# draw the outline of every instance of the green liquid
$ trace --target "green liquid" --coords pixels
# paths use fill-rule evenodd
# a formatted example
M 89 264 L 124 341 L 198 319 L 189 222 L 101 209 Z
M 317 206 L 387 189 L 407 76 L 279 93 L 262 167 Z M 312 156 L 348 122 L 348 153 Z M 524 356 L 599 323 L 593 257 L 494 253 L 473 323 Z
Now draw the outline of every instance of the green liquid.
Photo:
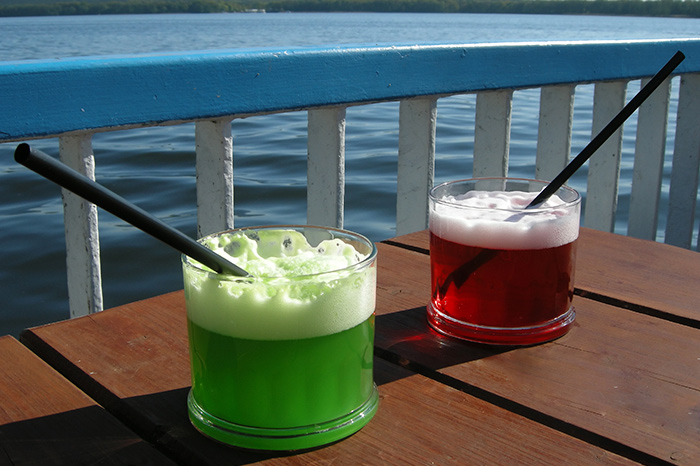
M 376 409 L 376 390 L 373 379 L 374 314 L 369 319 L 350 329 L 330 335 L 296 340 L 249 340 L 222 335 L 205 329 L 188 320 L 193 387 L 190 398 L 216 424 L 218 419 L 233 425 L 227 428 L 247 433 L 247 426 L 253 430 L 234 440 L 222 435 L 219 440 L 251 448 L 274 449 L 292 449 L 310 447 L 350 435 L 368 422 Z M 265 436 L 264 429 L 287 429 L 308 426 L 311 434 L 321 423 L 332 429 L 349 423 L 354 425 L 349 432 L 345 426 L 334 438 L 320 438 L 316 440 L 291 439 L 269 442 L 255 440 L 255 436 Z M 368 404 L 372 405 L 367 412 L 358 419 L 342 420 L 348 415 Z M 196 426 L 216 439 L 218 435 L 201 426 L 207 422 L 192 419 Z M 289 436 L 289 432 L 279 431 L 281 436 Z
M 236 257 L 255 278 L 243 278 L 213 273 L 182 257 L 192 373 L 192 389 L 188 397 L 188 413 L 193 425 L 206 435 L 227 444 L 260 450 L 294 450 L 315 447 L 336 441 L 355 433 L 370 421 L 377 409 L 378 393 L 373 380 L 374 315 L 376 282 L 375 249 L 366 239 L 339 230 L 302 226 L 281 228 L 275 227 L 225 232 L 203 239 L 203 244 L 221 253 Z

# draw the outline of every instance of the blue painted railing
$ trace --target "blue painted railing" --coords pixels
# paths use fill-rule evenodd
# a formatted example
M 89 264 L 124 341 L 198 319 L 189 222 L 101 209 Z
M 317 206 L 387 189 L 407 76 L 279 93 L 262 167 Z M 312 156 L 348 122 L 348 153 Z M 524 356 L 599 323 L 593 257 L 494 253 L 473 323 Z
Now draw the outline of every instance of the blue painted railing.
M 345 111 L 348 106 L 400 100 L 398 159 L 397 234 L 426 228 L 427 192 L 432 185 L 435 150 L 436 101 L 444 96 L 477 93 L 474 135 L 474 176 L 507 175 L 513 89 L 542 88 L 536 167 L 536 177 L 550 180 L 567 162 L 570 151 L 574 91 L 578 84 L 595 83 L 593 130 L 600 129 L 624 104 L 627 82 L 650 77 L 679 49 L 687 58 L 676 70 L 680 80 L 667 225 L 665 242 L 691 249 L 698 184 L 700 147 L 700 40 L 678 40 L 386 46 L 277 50 L 259 49 L 0 63 L 0 141 L 21 141 L 58 136 L 61 160 L 93 178 L 95 169 L 91 141 L 94 133 L 150 126 L 195 122 L 199 235 L 233 227 L 232 118 L 300 110 L 308 111 L 308 223 L 343 225 Z M 670 85 L 668 80 L 639 111 L 634 180 L 629 215 L 629 234 L 654 240 L 669 108 Z M 97 209 L 64 192 L 69 288 L 72 316 L 102 309 Z M 587 197 L 585 211 L 586 226 L 611 231 L 616 210 L 621 138 L 618 134 L 600 149 L 612 155 L 590 162 L 588 188 L 597 195 Z

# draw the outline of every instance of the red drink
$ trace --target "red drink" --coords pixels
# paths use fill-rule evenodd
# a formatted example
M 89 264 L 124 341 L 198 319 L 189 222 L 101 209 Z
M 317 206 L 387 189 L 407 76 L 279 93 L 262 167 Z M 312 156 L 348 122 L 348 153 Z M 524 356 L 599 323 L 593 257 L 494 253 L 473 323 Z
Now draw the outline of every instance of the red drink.
M 560 198 L 550 202 L 555 207 L 529 210 L 521 210 L 538 193 L 501 191 L 497 192 L 471 190 L 454 197 L 454 187 L 442 185 L 434 189 L 443 197 L 431 195 L 430 246 L 432 295 L 428 311 L 428 321 L 439 332 L 465 339 L 487 343 L 527 345 L 553 339 L 566 333 L 575 316 L 572 306 L 574 270 L 578 229 L 578 194 L 571 208 Z M 460 183 L 473 187 L 474 179 Z M 504 187 L 503 180 L 498 179 L 499 187 Z M 443 193 L 450 188 L 452 193 Z

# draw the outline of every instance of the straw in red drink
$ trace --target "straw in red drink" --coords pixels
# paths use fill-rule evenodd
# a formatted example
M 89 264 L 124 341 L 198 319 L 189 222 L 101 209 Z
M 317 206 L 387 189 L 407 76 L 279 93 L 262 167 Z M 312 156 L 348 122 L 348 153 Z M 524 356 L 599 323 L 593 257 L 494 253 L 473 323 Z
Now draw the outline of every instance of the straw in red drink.
M 585 147 L 528 205 L 526 209 L 535 207 L 543 203 L 563 185 L 595 152 L 642 104 L 685 58 L 684 54 L 678 51 L 623 108 Z M 451 283 L 459 288 L 465 283 L 472 273 L 495 256 L 498 251 L 484 249 L 471 260 L 453 271 L 437 291 L 444 296 Z
M 534 207 L 543 203 L 563 185 L 595 152 L 641 105 L 686 57 L 679 50 L 664 66 L 623 108 L 556 177 L 538 195 L 526 208 Z

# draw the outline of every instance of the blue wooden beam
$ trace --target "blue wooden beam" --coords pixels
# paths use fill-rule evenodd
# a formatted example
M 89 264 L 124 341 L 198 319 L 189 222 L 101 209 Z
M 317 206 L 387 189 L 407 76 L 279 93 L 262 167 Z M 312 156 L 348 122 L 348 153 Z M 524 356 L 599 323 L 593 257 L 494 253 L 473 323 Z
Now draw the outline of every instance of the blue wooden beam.
M 365 47 L 228 50 L 133 56 L 96 57 L 0 63 L 0 141 L 45 137 L 61 133 L 115 127 L 136 127 L 143 124 L 167 124 L 187 120 L 248 115 L 269 112 L 391 100 L 424 95 L 444 95 L 493 89 L 538 87 L 543 85 L 652 76 L 676 51 L 681 50 L 687 57 L 676 72 L 700 72 L 700 39 L 679 39 L 654 41 L 549 42 L 506 44 L 411 45 Z

